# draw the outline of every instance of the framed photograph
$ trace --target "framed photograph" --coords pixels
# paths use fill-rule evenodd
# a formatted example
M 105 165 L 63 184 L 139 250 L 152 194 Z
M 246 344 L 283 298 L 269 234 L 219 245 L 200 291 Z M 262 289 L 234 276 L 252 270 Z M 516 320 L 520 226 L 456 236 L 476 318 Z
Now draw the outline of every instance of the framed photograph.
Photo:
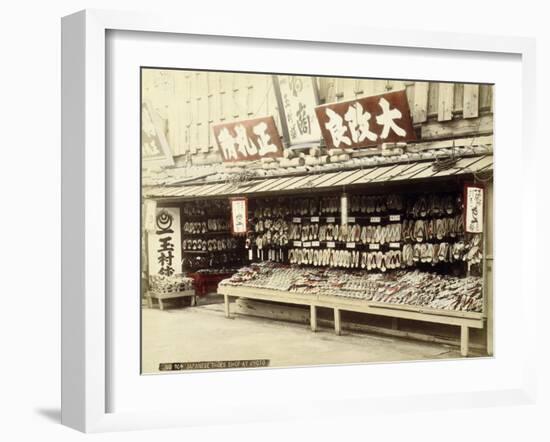
M 376 412 L 382 401 L 388 414 L 421 406 L 432 410 L 532 402 L 534 367 L 529 355 L 535 342 L 529 339 L 536 302 L 532 278 L 523 277 L 525 232 L 509 214 L 508 201 L 516 201 L 525 217 L 535 210 L 521 202 L 527 189 L 517 185 L 519 155 L 527 155 L 532 127 L 534 44 L 530 39 L 441 34 L 334 27 L 330 41 L 313 24 L 282 35 L 275 25 L 254 29 L 199 20 L 183 25 L 173 17 L 85 10 L 62 19 L 63 131 L 62 423 L 85 432 L 262 421 L 276 419 L 364 415 Z M 517 241 L 508 241 L 512 229 Z

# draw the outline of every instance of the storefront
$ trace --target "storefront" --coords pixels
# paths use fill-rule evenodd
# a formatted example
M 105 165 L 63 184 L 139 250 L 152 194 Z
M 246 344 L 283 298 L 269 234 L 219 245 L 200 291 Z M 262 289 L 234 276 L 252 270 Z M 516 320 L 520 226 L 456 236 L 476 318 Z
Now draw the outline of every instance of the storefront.
M 341 312 L 352 312 L 456 327 L 463 356 L 468 354 L 470 329 L 481 330 L 486 354 L 492 354 L 492 193 L 493 149 L 492 135 L 475 132 L 436 141 L 427 141 L 415 136 L 412 120 L 407 126 L 414 139 L 390 139 L 381 148 L 357 149 L 355 136 L 344 147 L 337 145 L 334 133 L 323 134 L 325 142 L 320 145 L 299 144 L 298 149 L 271 140 L 279 139 L 275 125 L 267 119 L 250 120 L 244 128 L 249 133 L 263 123 L 265 130 L 251 146 L 253 150 L 231 151 L 234 143 L 224 144 L 223 137 L 235 131 L 227 122 L 214 128 L 225 163 L 224 171 L 159 183 L 158 177 L 146 182 L 143 191 L 146 230 L 153 241 L 159 241 L 153 218 L 172 210 L 177 234 L 173 233 L 171 255 L 172 273 L 182 273 L 195 280 L 195 291 L 202 296 L 211 291 L 224 295 L 226 316 L 230 318 L 230 299 L 241 298 L 309 307 L 311 329 L 316 331 L 318 309 L 332 310 L 335 333 L 342 330 Z M 370 102 L 358 100 L 354 104 L 340 103 L 357 110 L 359 102 L 367 109 Z M 403 105 L 387 94 L 388 103 L 395 108 Z M 161 262 L 162 258 L 154 256 L 148 260 Z M 331 127 L 325 121 L 320 127 Z M 343 116 L 345 111 L 334 107 Z

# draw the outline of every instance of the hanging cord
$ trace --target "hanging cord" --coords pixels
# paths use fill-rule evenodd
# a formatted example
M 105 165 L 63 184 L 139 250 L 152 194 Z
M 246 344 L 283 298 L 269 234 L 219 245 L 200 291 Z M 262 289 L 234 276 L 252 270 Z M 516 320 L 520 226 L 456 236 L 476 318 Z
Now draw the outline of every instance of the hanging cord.
M 456 164 L 458 160 L 455 150 L 455 142 L 453 139 L 453 143 L 450 157 L 442 159 L 436 156 L 434 163 L 432 165 L 432 170 L 437 173 L 446 170 L 453 168 Z
M 437 173 L 454 167 L 460 158 L 456 154 L 455 147 L 455 141 L 453 140 L 452 152 L 450 157 L 445 159 L 439 159 L 437 156 L 432 166 L 432 170 Z M 478 120 L 477 126 L 476 133 L 478 133 L 481 126 L 481 120 Z M 475 137 L 472 137 L 469 147 L 471 149 L 474 143 Z M 475 173 L 473 173 L 473 174 L 475 178 Z

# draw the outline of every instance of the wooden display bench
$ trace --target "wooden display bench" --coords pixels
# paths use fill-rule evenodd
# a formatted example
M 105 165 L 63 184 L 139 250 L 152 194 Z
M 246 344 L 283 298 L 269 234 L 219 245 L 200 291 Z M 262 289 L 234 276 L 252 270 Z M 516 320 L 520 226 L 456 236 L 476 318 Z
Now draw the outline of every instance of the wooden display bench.
M 310 320 L 311 330 L 315 332 L 317 328 L 317 307 L 329 308 L 334 310 L 334 326 L 336 334 L 341 335 L 341 311 L 350 311 L 390 317 L 453 325 L 460 327 L 460 348 L 462 356 L 468 356 L 469 338 L 469 328 L 483 329 L 485 321 L 484 313 L 425 308 L 414 306 L 385 303 L 342 297 L 288 292 L 270 289 L 234 286 L 219 286 L 218 293 L 224 295 L 225 309 L 225 316 L 230 319 L 230 297 L 239 298 L 244 298 L 301 305 L 306 305 L 310 307 Z
M 164 306 L 163 301 L 168 299 L 172 299 L 181 298 L 191 297 L 191 306 L 196 306 L 196 295 L 195 290 L 187 290 L 185 291 L 175 292 L 159 293 L 161 292 L 148 291 L 146 296 L 149 308 L 153 308 L 153 298 L 157 299 L 160 310 L 164 310 Z

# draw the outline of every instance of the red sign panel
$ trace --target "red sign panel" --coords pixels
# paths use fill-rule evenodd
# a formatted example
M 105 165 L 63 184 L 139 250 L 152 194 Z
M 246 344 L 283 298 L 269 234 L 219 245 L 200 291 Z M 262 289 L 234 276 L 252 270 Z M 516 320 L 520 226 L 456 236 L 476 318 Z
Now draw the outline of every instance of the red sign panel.
M 355 100 L 328 104 L 316 107 L 316 113 L 325 143 L 329 149 L 336 148 L 376 146 L 383 143 L 403 142 L 416 140 L 406 93 L 402 90 L 374 96 L 366 97 Z
M 283 154 L 283 147 L 273 117 L 265 117 L 253 119 L 214 125 L 213 129 L 216 140 L 224 161 L 228 161 L 255 160 L 270 157 L 281 157 Z

